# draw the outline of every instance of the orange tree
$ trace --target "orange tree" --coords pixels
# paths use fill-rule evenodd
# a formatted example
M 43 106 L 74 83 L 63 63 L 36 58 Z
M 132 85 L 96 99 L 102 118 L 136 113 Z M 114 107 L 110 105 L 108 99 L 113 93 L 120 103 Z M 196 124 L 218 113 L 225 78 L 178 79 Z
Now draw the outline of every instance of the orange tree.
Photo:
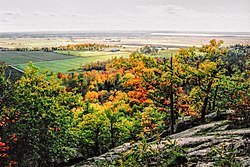
M 73 121 L 74 113 L 70 110 L 77 106 L 81 106 L 82 97 L 66 91 L 64 87 L 60 86 L 60 82 L 52 76 L 50 79 L 46 79 L 47 74 L 45 70 L 40 75 L 38 69 L 31 65 L 26 70 L 25 75 L 15 83 L 13 92 L 12 93 L 12 104 L 10 108 L 4 111 L 3 116 L 16 119 L 3 129 L 5 137 L 7 137 L 14 134 L 15 141 L 10 148 L 10 151 L 8 156 L 17 161 L 19 166 L 52 166 L 56 165 L 58 161 L 65 161 L 74 155 L 74 147 L 76 147 L 76 138 L 74 130 Z
M 87 157 L 103 153 L 109 149 L 128 141 L 129 139 L 129 131 L 127 127 L 131 127 L 131 123 L 126 120 L 126 115 L 129 115 L 131 109 L 127 103 L 128 99 L 126 93 L 119 91 L 121 89 L 120 78 L 123 73 L 122 70 L 117 70 L 103 71 L 99 72 L 93 70 L 76 75 L 72 75 L 68 77 L 66 83 L 71 90 L 73 89 L 80 93 L 83 97 L 85 105 L 82 109 L 73 109 L 73 111 L 79 111 L 75 120 L 76 124 L 80 127 L 79 135 L 81 139 L 80 144 L 81 149 L 83 154 Z
M 136 53 L 131 55 L 127 61 L 116 59 L 112 63 L 112 67 L 125 69 L 125 74 L 123 78 L 123 89 L 127 92 L 130 99 L 130 103 L 134 108 L 138 105 L 144 108 L 150 106 L 157 107 L 159 112 L 166 116 L 163 118 L 164 126 L 170 126 L 170 133 L 173 133 L 174 130 L 175 118 L 177 114 L 174 110 L 177 106 L 177 96 L 179 96 L 178 92 L 179 88 L 182 83 L 182 80 L 180 76 L 182 73 L 179 67 L 178 59 L 174 58 L 169 59 L 165 58 L 155 58 L 141 54 Z
M 129 104 L 132 109 L 131 114 L 133 114 L 134 118 L 140 120 L 140 125 L 138 124 L 134 125 L 137 127 L 130 131 L 132 136 L 139 133 L 139 138 L 141 138 L 143 134 L 148 137 L 156 132 L 162 131 L 162 127 L 166 126 L 169 122 L 168 118 L 169 98 L 170 98 L 169 89 L 166 88 L 168 83 L 170 88 L 170 77 L 169 80 L 163 83 L 163 79 L 167 80 L 166 76 L 171 77 L 171 70 L 168 71 L 168 75 L 161 75 L 161 68 L 168 68 L 162 64 L 160 64 L 155 58 L 137 53 L 130 55 L 129 60 L 119 59 L 113 59 L 109 65 L 108 63 L 109 68 L 123 69 L 125 74 L 122 77 L 122 87 L 124 92 L 126 92 L 129 98 Z M 141 129 L 140 133 L 137 129 Z
M 148 98 L 152 100 L 153 104 L 159 108 L 159 111 L 164 112 L 165 116 L 164 120 L 165 124 L 169 126 L 170 133 L 173 134 L 174 132 L 175 119 L 178 117 L 177 109 L 177 105 L 178 103 L 177 99 L 180 94 L 178 92 L 182 83 L 182 79 L 180 77 L 179 64 L 176 58 L 174 57 L 170 57 L 172 58 L 156 58 L 155 63 L 156 63 L 155 67 L 151 68 L 145 68 L 143 71 L 143 76 L 142 76 L 144 83 L 144 89 L 146 89 L 148 93 L 147 94 Z
M 90 150 L 89 147 L 93 150 L 97 150 L 96 153 L 104 152 L 104 147 L 111 148 L 129 140 L 137 140 L 145 135 L 150 137 L 150 135 L 162 130 L 161 119 L 162 121 L 162 113 L 155 109 L 153 102 L 147 96 L 148 93 L 143 84 L 142 74 L 145 66 L 150 68 L 156 65 L 152 57 L 145 56 L 138 54 L 132 54 L 128 60 L 121 58 L 114 58 L 106 65 L 106 71 L 89 71 L 75 75 L 71 75 L 65 80 L 65 84 L 72 90 L 73 89 L 82 94 L 86 105 L 84 108 L 83 114 L 79 120 L 85 119 L 87 113 L 90 119 L 84 121 L 80 121 L 81 127 L 83 140 L 89 142 L 82 142 L 82 146 L 84 150 Z M 99 124 L 95 124 L 98 119 L 94 119 L 96 111 L 100 113 L 106 121 L 99 121 Z M 98 131 L 101 135 L 95 139 L 93 132 Z M 103 144 L 103 135 L 106 136 L 105 142 Z M 88 126 L 90 122 L 94 126 Z M 97 143 L 95 147 L 94 147 L 93 143 Z M 111 135 L 110 136 L 106 134 L 107 132 Z M 59 75 L 60 78 L 63 75 Z

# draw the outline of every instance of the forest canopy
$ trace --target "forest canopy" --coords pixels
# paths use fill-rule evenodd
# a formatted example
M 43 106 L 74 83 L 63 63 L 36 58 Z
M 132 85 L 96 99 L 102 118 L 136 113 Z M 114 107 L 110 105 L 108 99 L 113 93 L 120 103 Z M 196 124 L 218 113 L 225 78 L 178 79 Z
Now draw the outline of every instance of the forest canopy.
M 180 49 L 178 53 L 169 57 L 154 57 L 140 53 L 133 53 L 127 58 L 114 58 L 107 62 L 88 65 L 88 70 L 80 73 L 60 73 L 49 76 L 47 71 L 41 71 L 31 64 L 26 68 L 24 77 L 14 83 L 8 80 L 5 74 L 6 65 L 1 63 L 0 72 L 0 166 L 15 164 L 22 166 L 54 166 L 75 156 L 77 147 L 86 158 L 99 155 L 126 142 L 134 143 L 139 140 L 148 139 L 160 134 L 170 135 L 176 132 L 175 125 L 187 115 L 198 119 L 200 123 L 206 122 L 206 115 L 213 112 L 219 113 L 230 109 L 243 113 L 242 108 L 249 107 L 250 91 L 250 68 L 249 64 L 250 46 L 237 45 L 226 48 L 221 46 L 223 41 L 210 40 L 210 43 L 199 48 L 193 47 L 186 49 Z M 243 126 L 249 126 L 247 119 L 240 122 Z

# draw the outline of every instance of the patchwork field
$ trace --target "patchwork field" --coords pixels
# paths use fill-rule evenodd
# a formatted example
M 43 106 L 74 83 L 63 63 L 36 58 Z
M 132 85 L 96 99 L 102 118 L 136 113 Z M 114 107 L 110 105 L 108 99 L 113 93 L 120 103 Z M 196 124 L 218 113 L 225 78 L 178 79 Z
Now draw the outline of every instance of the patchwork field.
M 0 54 L 0 61 L 3 61 L 8 64 L 14 65 L 27 63 L 30 61 L 35 62 L 33 63 L 38 62 L 47 61 L 58 60 L 71 59 L 76 57 L 73 56 L 60 54 L 52 52 L 33 51 L 26 51 L 28 52 L 22 51 L 1 51 Z
M 69 44 L 102 44 L 111 46 L 107 50 L 99 51 L 59 51 L 55 52 L 29 51 L 0 51 L 0 60 L 24 70 L 26 65 L 31 61 L 37 66 L 42 69 L 47 68 L 54 72 L 68 72 L 68 70 L 77 69 L 81 66 L 91 62 L 104 61 L 116 56 L 122 56 L 126 57 L 133 52 L 146 45 L 150 46 L 154 46 L 158 48 L 166 48 L 169 50 L 159 50 L 158 54 L 153 54 L 153 56 L 161 56 L 168 57 L 175 54 L 179 48 L 193 46 L 200 46 L 207 43 L 213 38 L 218 40 L 219 39 L 224 40 L 223 46 L 228 46 L 239 43 L 240 44 L 249 44 L 249 34 L 217 34 L 201 34 L 185 33 L 181 35 L 174 33 L 167 35 L 163 33 L 141 32 L 110 32 L 90 33 L 78 32 L 72 33 L 28 33 L 0 34 L 0 50 L 6 48 L 34 48 L 67 46 Z M 113 49 L 118 47 L 121 52 L 109 52 Z
M 130 53 L 131 52 L 105 52 L 89 51 L 85 52 L 81 51 L 63 51 L 55 53 L 56 52 L 36 52 L 30 51 L 26 52 L 10 51 L 1 51 L 0 54 L 0 61 L 3 61 L 16 67 L 22 70 L 24 70 L 30 61 L 34 63 L 34 65 L 40 68 L 41 69 L 49 69 L 50 72 L 61 72 L 66 73 L 70 70 L 75 70 L 75 71 L 83 65 L 93 62 L 100 61 L 105 61 L 111 58 L 116 56 L 119 57 L 123 56 L 124 57 L 128 57 Z

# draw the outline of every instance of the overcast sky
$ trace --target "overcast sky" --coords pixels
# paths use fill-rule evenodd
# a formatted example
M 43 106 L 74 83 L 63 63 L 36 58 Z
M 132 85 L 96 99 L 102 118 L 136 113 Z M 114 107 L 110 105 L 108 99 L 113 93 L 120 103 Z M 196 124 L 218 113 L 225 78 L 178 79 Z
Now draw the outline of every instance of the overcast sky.
M 188 31 L 223 31 L 250 32 L 250 0 L 0 0 L 0 32 L 19 31 L 46 31 L 99 30 L 165 30 Z

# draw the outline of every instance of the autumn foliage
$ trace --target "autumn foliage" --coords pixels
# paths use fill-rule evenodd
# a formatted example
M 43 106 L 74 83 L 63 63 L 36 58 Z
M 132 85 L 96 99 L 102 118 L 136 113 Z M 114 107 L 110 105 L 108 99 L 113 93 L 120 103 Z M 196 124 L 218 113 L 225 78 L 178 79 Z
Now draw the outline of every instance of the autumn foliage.
M 6 79 L 1 78 L 1 89 L 6 91 L 0 95 L 0 99 L 6 103 L 1 103 L 0 132 L 3 137 L 0 138 L 0 149 L 1 165 L 17 164 L 21 166 L 38 164 L 45 166 L 51 166 L 56 165 L 56 160 L 66 161 L 74 156 L 73 147 L 81 148 L 81 152 L 85 157 L 96 156 L 126 142 L 132 143 L 141 139 L 148 139 L 164 131 L 171 132 L 170 125 L 178 123 L 179 119 L 188 116 L 199 118 L 202 122 L 206 121 L 205 115 L 212 112 L 219 112 L 231 109 L 241 112 L 246 107 L 249 113 L 249 65 L 249 46 L 235 46 L 228 48 L 222 48 L 222 41 L 211 40 L 209 44 L 198 48 L 194 47 L 186 49 L 180 49 L 177 54 L 171 57 L 153 57 L 138 53 L 131 54 L 129 58 L 114 58 L 107 62 L 94 63 L 83 67 L 83 72 L 66 74 L 60 73 L 53 75 L 51 79 L 46 78 L 47 72 L 39 73 L 37 69 L 31 65 L 24 76 L 11 87 Z M 67 50 L 90 49 L 100 49 L 107 46 L 87 45 L 69 45 L 63 49 Z M 24 156 L 18 158 L 16 154 Z

